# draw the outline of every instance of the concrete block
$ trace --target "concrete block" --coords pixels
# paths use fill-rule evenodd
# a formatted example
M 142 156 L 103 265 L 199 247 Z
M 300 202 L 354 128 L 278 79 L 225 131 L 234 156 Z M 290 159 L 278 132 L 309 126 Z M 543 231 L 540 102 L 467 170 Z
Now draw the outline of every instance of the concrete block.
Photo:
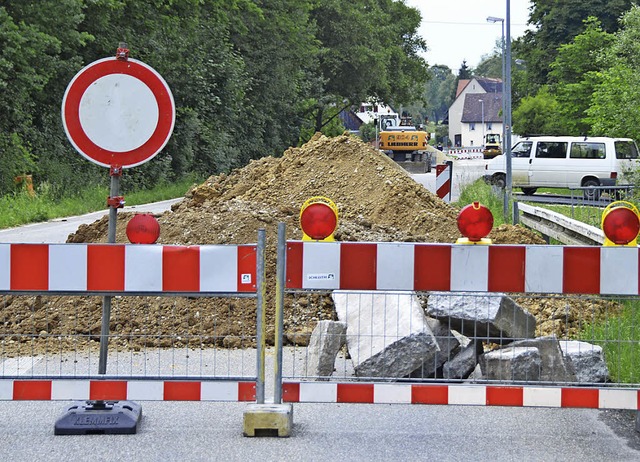
M 454 331 L 450 330 L 445 324 L 433 318 L 427 318 L 427 322 L 437 342 L 438 349 L 433 351 L 423 362 L 420 368 L 410 374 L 410 378 L 428 378 L 437 377 L 442 366 L 446 362 L 457 355 L 460 349 L 460 344 L 459 335 L 455 335 Z
M 464 379 L 470 376 L 478 365 L 478 357 L 483 352 L 482 341 L 473 341 L 463 348 L 461 349 L 459 353 L 443 364 L 442 376 L 447 379 Z
M 427 304 L 427 314 L 443 321 L 453 329 L 465 336 L 472 338 L 489 339 L 497 343 L 509 343 L 514 339 L 531 338 L 535 336 L 536 318 L 514 302 L 514 300 L 504 294 L 493 294 L 489 295 L 469 293 L 433 292 L 429 296 Z
M 479 365 L 481 365 L 483 376 L 488 380 L 511 381 L 524 381 L 528 382 L 540 380 L 541 359 L 538 349 L 534 347 L 508 347 L 484 353 L 480 358 Z
M 602 383 L 609 381 L 609 373 L 602 348 L 598 345 L 591 344 L 587 342 L 577 341 L 568 341 L 562 340 L 559 343 L 567 365 L 568 370 L 575 374 L 576 380 L 581 383 Z
M 428 325 L 424 312 L 416 295 L 411 292 L 401 291 L 360 291 L 356 292 L 346 291 L 334 291 L 332 295 L 339 321 L 347 323 L 346 341 L 350 356 L 354 364 L 355 375 L 363 377 L 405 377 L 415 370 L 439 348 L 432 332 Z
M 346 341 L 347 324 L 343 322 L 326 320 L 323 320 L 318 322 L 311 335 L 307 351 L 306 376 L 309 377 L 327 378 L 333 374 L 335 366 L 335 360 L 338 353 Z
M 558 383 L 561 382 L 576 382 L 576 376 L 572 369 L 566 366 L 564 357 L 558 340 L 556 336 L 539 337 L 534 339 L 526 339 L 513 342 L 508 346 L 513 347 L 533 347 L 537 348 L 540 354 L 541 363 L 540 378 L 541 381 Z
M 286 437 L 290 436 L 293 424 L 293 407 L 291 403 L 281 404 L 257 404 L 249 404 L 244 413 L 243 426 L 243 435 L 248 437 L 263 436 L 269 436 Z

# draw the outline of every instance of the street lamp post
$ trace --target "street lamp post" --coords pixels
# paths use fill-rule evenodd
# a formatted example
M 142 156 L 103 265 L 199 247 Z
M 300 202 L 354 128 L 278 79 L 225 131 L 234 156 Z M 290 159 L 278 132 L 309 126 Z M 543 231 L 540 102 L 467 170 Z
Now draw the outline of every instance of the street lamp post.
M 507 158 L 507 145 L 506 134 L 507 130 L 506 117 L 506 79 L 505 32 L 504 30 L 505 22 L 504 18 L 490 16 L 486 18 L 488 22 L 494 23 L 501 22 L 501 51 L 503 92 L 502 101 L 502 118 L 503 122 L 502 127 L 502 137 L 503 151 L 507 159 L 507 174 L 506 182 L 509 186 L 507 189 L 505 186 L 505 191 L 503 205 L 503 211 L 506 222 L 509 222 L 509 202 L 511 186 L 510 140 L 509 143 L 509 153 Z

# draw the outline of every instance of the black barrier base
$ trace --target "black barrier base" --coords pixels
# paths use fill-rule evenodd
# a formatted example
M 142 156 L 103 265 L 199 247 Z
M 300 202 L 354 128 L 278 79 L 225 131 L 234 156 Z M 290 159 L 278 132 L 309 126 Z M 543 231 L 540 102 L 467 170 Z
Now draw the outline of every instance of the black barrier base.
M 78 401 L 65 408 L 65 413 L 56 421 L 54 434 L 58 435 L 116 434 L 135 434 L 142 415 L 141 405 L 131 401 Z

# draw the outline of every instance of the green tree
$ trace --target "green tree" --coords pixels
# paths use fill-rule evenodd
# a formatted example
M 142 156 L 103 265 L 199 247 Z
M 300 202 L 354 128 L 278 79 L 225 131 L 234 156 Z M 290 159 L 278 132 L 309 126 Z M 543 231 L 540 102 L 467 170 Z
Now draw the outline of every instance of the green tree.
M 549 75 L 554 93 L 559 106 L 559 111 L 561 115 L 560 121 L 565 135 L 584 135 L 590 133 L 591 125 L 586 112 L 590 105 L 593 92 L 599 80 L 598 72 L 608 65 L 607 61 L 600 58 L 603 52 L 611 46 L 615 36 L 602 30 L 599 20 L 590 16 L 585 22 L 585 31 L 575 37 L 571 43 L 560 46 L 555 60 L 551 65 L 551 71 Z
M 448 111 L 449 106 L 453 103 L 453 96 L 455 91 L 456 79 L 451 70 L 447 66 L 441 65 L 431 66 L 429 70 L 431 77 L 425 86 L 424 99 L 426 102 L 426 113 L 431 121 L 436 124 L 444 118 Z
M 521 103 L 517 109 L 512 112 L 513 132 L 522 135 L 562 135 L 562 129 L 559 125 L 559 108 L 556 100 L 546 87 L 542 87 L 535 96 L 526 97 L 521 100 Z

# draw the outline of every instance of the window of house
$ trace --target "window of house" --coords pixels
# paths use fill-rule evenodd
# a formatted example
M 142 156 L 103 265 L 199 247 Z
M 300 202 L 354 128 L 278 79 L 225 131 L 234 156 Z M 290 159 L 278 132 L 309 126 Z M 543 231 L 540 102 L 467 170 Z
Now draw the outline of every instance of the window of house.
M 469 129 L 472 131 L 476 130 L 475 129 L 475 123 L 470 123 L 469 125 Z
M 487 130 L 492 130 L 492 123 L 487 123 Z

